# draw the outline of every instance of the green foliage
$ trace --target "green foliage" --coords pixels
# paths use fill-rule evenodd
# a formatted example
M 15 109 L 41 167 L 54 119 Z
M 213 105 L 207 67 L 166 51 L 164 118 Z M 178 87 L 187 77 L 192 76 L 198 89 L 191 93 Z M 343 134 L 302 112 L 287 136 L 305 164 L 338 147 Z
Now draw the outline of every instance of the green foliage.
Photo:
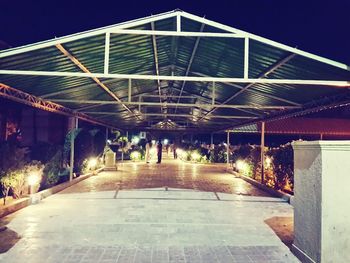
M 214 149 L 211 150 L 210 155 L 210 162 L 215 163 L 226 163 L 227 161 L 227 150 L 225 145 L 217 145 L 219 146 L 215 146 Z
M 275 177 L 275 189 L 283 189 L 286 184 L 290 184 L 292 188 L 294 181 L 294 158 L 293 151 L 292 147 L 290 143 L 288 143 L 277 148 L 273 148 L 267 153 L 272 159 L 272 164 L 273 170 Z
M 63 158 L 66 163 L 70 162 L 71 135 L 72 131 L 74 139 L 75 137 L 74 144 L 74 164 L 73 171 L 79 175 L 84 173 L 87 169 L 87 165 L 86 160 L 92 157 L 97 157 L 97 151 L 102 154 L 104 147 L 105 142 L 101 143 L 101 138 L 98 131 L 94 130 L 91 132 L 81 128 L 70 131 L 67 135 L 64 146 Z M 95 136 L 97 137 L 95 142 Z M 93 138 L 92 134 L 95 135 Z
M 55 185 L 60 181 L 62 181 L 60 177 L 64 172 L 66 169 L 63 168 L 63 147 L 59 148 L 58 149 L 55 154 L 49 161 L 46 165 L 43 172 L 43 176 L 41 184 L 41 188 L 44 189 L 51 187 Z
M 73 129 L 68 132 L 65 138 L 65 140 L 63 150 L 63 159 L 69 162 L 70 153 L 71 145 L 72 136 L 74 140 L 75 140 L 77 136 L 82 130 L 83 129 L 79 128 L 77 129 Z
M 122 136 L 120 137 L 119 137 L 117 141 L 119 144 L 120 148 L 123 148 L 121 149 L 126 150 L 125 148 L 127 147 L 128 143 L 128 138 L 126 136 Z
M 28 148 L 22 148 L 18 147 L 16 143 L 12 142 L 4 142 L 0 144 L 0 186 L 2 195 L 4 198 L 4 203 L 6 202 L 6 198 L 10 193 L 16 195 L 21 192 L 17 186 L 22 184 L 20 182 L 24 181 L 24 175 L 22 175 L 23 169 L 29 160 L 28 155 Z
M 105 138 L 105 134 L 100 131 L 101 130 L 95 129 L 93 130 L 91 130 L 90 133 L 91 134 L 93 138 L 92 137 L 93 143 L 93 156 L 100 156 L 103 154 L 104 148 L 106 144 Z
M 4 205 L 6 202 L 6 197 L 10 194 L 15 198 L 19 198 L 28 190 L 27 178 L 29 175 L 34 174 L 38 176 L 39 182 L 42 176 L 43 171 L 44 167 L 39 161 L 32 161 L 32 162 L 23 166 L 22 168 L 13 170 L 8 170 L 7 173 L 0 178 L 0 183 L 2 191 L 4 198 Z
M 130 152 L 130 159 L 133 161 L 140 161 L 142 160 L 142 156 L 140 151 L 132 150 L 134 151 Z

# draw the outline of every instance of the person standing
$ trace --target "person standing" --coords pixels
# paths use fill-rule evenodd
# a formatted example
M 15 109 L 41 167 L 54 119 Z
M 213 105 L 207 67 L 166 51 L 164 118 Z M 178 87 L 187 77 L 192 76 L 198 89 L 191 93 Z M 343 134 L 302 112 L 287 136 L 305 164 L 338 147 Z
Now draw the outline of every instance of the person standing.
M 146 145 L 145 146 L 145 159 L 146 163 L 149 163 L 150 157 L 150 141 L 147 141 Z
M 158 160 L 157 162 L 158 164 L 161 163 L 162 155 L 162 144 L 160 138 L 157 145 L 157 154 Z
M 177 148 L 175 142 L 173 145 L 173 153 L 174 159 L 177 159 L 177 151 L 176 153 Z

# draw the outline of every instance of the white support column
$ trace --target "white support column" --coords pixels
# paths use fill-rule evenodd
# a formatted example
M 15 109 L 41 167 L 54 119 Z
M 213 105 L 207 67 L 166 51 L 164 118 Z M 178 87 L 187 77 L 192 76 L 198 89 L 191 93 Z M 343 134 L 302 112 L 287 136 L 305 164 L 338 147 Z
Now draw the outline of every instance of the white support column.
M 131 93 L 132 81 L 130 78 L 128 81 L 128 101 L 130 104 L 131 100 Z
M 230 131 L 227 131 L 227 169 L 229 169 L 230 161 Z
M 350 141 L 297 141 L 292 144 L 294 151 L 294 198 L 293 202 L 294 210 L 294 240 L 292 249 L 302 262 L 350 262 L 350 253 L 348 253 L 350 246 L 350 205 L 349 207 L 350 193 L 349 189 L 350 181 L 349 173 L 350 169 Z
M 105 131 L 106 135 L 105 133 L 106 137 L 105 140 L 107 141 L 105 142 L 107 146 L 108 143 L 107 140 L 108 142 L 109 132 L 108 127 L 106 127 L 106 133 Z
M 261 161 L 260 159 L 261 163 L 261 183 L 264 184 L 264 156 L 265 140 L 265 122 L 262 122 L 261 125 Z
M 177 26 L 176 27 L 177 32 L 181 32 L 181 16 L 178 14 L 176 17 Z
M 139 101 L 138 110 L 141 114 L 141 108 L 142 96 L 139 96 Z
M 71 181 L 73 178 L 74 159 L 74 145 L 75 143 L 74 132 L 78 127 L 78 120 L 76 117 L 72 117 L 69 119 L 70 125 L 70 162 L 70 173 L 69 180 Z
M 108 33 L 110 32 L 106 33 L 105 42 L 105 52 L 104 56 L 105 54 L 104 63 L 104 74 L 108 74 L 109 72 L 109 58 L 110 42 L 110 33 Z
M 249 77 L 249 38 L 247 37 L 245 37 L 244 46 L 244 79 L 248 79 Z
M 210 140 L 211 144 L 212 146 L 214 144 L 213 137 L 214 133 L 211 133 L 211 139 L 210 137 L 211 141 Z
M 214 81 L 212 84 L 212 105 L 215 105 L 215 100 L 216 86 Z

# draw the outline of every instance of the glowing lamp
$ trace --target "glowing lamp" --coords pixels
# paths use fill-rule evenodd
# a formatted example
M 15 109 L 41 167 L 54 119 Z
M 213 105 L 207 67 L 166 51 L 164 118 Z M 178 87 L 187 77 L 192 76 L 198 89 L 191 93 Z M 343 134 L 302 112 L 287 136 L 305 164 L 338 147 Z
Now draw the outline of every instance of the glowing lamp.
M 39 183 L 39 179 L 40 179 L 38 175 L 34 173 L 32 174 L 31 174 L 27 177 L 28 183 L 29 186 L 33 186 L 38 184 Z
M 201 155 L 200 154 L 196 152 L 192 152 L 191 155 L 191 159 L 194 161 L 199 161 L 201 157 Z
M 242 160 L 237 160 L 236 162 L 236 166 L 238 170 L 244 172 L 244 173 L 248 171 L 248 167 L 247 163 Z
M 166 145 L 170 142 L 169 141 L 168 139 L 164 139 L 164 145 Z
M 91 169 L 95 169 L 95 167 L 96 167 L 98 162 L 96 158 L 91 158 L 90 160 L 89 158 L 88 164 L 88 168 Z

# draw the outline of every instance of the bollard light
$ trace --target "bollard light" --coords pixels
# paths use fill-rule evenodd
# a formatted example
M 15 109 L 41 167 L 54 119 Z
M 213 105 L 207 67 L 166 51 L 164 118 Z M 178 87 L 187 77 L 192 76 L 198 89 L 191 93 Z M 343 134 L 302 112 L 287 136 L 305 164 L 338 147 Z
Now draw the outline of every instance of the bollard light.
M 237 160 L 236 162 L 236 166 L 238 170 L 244 173 L 247 173 L 249 169 L 248 165 L 245 161 L 241 160 Z
M 97 164 L 98 163 L 97 158 L 90 158 L 88 162 L 88 168 L 94 170 L 96 168 Z
M 39 183 L 39 175 L 38 175 L 34 173 L 30 174 L 29 174 L 27 178 L 28 184 L 29 186 L 33 186 Z
M 197 162 L 198 161 L 200 160 L 201 156 L 200 154 L 196 152 L 192 152 L 191 154 L 191 158 L 192 160 Z

